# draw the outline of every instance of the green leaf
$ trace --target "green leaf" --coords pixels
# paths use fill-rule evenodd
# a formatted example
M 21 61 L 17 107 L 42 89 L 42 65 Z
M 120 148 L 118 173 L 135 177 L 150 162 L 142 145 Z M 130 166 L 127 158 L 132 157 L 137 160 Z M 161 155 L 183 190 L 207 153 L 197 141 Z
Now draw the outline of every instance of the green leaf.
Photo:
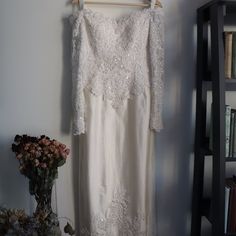
M 0 224 L 5 224 L 6 223 L 6 219 L 0 218 Z
M 64 160 L 59 161 L 58 164 L 59 167 L 65 164 L 66 160 L 62 159 Z
M 64 228 L 64 232 L 70 235 L 74 235 L 75 233 L 75 231 L 69 223 L 67 221 L 67 224 Z
M 42 169 L 41 168 L 37 168 L 37 171 L 39 176 L 43 176 L 43 174 L 44 174 Z

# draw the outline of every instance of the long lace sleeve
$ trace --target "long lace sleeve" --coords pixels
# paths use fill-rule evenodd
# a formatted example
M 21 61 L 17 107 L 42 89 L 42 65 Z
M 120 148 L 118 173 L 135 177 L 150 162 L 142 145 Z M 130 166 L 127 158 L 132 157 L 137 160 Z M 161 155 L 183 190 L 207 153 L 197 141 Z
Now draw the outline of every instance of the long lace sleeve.
M 151 76 L 150 80 L 151 90 L 151 105 L 150 124 L 150 128 L 156 131 L 160 131 L 163 127 L 162 114 L 163 101 L 163 97 L 164 81 L 163 83 L 164 75 L 164 29 L 163 16 L 156 11 L 153 11 L 152 14 L 150 25 L 149 42 L 150 58 Z
M 84 70 L 81 68 L 85 68 L 83 54 L 82 40 L 80 32 L 81 22 L 81 16 L 79 15 L 73 15 L 70 19 L 70 20 L 72 24 L 72 93 L 73 115 L 73 134 L 75 135 L 79 135 L 83 133 L 85 133 L 85 101 L 83 88 L 83 84 Z

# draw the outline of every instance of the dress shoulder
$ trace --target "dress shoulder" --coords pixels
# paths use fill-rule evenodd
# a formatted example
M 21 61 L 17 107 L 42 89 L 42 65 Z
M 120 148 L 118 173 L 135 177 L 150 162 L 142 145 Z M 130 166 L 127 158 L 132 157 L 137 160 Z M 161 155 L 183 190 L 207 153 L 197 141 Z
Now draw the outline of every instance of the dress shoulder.
M 76 23 L 77 24 L 81 22 L 83 13 L 82 10 L 78 10 L 80 11 L 76 11 L 69 16 L 69 21 L 73 27 Z

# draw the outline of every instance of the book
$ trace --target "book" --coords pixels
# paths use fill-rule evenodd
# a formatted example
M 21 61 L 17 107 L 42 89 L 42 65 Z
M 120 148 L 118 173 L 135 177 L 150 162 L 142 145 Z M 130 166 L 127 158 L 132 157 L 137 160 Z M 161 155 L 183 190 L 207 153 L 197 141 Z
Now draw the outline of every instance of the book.
M 227 225 L 228 219 L 229 205 L 230 190 L 230 188 L 226 186 L 225 189 L 225 233 L 227 233 Z
M 213 150 L 213 104 L 211 104 L 210 119 L 210 130 L 209 145 L 209 149 L 212 150 Z
M 230 131 L 229 146 L 229 157 L 233 157 L 234 156 L 233 151 L 234 147 L 233 149 L 234 145 L 234 130 L 235 118 L 235 114 L 236 116 L 235 111 L 234 113 L 232 108 L 231 111 L 231 116 L 230 120 L 231 118 L 230 125 Z
M 229 153 L 230 149 L 229 151 L 230 141 L 230 131 L 231 115 L 231 106 L 227 105 L 226 104 L 225 115 L 225 133 L 226 131 L 225 136 L 226 134 L 225 140 L 226 144 L 225 142 L 225 153 L 226 157 L 229 157 Z
M 233 131 L 233 151 L 232 149 L 233 155 L 232 155 L 235 159 L 236 157 L 236 110 L 234 109 L 232 109 L 232 111 L 235 115 L 235 118 L 233 128 L 234 126 Z
M 233 40 L 233 33 L 231 32 L 224 32 L 225 42 L 225 76 L 227 79 L 231 79 L 232 77 L 232 50 L 233 42 L 232 44 Z
M 236 142 L 235 138 L 236 140 L 235 134 L 236 136 L 235 126 L 236 128 L 236 111 L 235 109 L 231 109 L 231 114 L 234 114 L 234 120 L 232 121 L 233 123 L 232 125 L 231 123 L 232 129 L 231 133 L 232 132 L 231 136 L 232 140 L 229 141 L 232 143 L 232 157 L 236 157 L 235 152 L 236 152 L 236 148 L 235 144 L 236 146 Z
M 232 77 L 235 78 L 236 78 L 236 32 L 233 32 L 232 41 Z
M 230 132 L 231 114 L 231 107 L 230 105 L 226 105 L 225 108 L 225 156 L 226 158 L 229 157 L 230 147 Z M 209 148 L 211 150 L 213 150 L 213 115 L 212 117 L 213 111 L 212 113 L 213 106 L 211 106 L 211 116 L 210 131 Z
M 231 189 L 230 190 L 229 198 L 228 211 L 227 233 L 234 234 L 232 233 L 236 233 L 236 185 L 235 181 L 231 178 L 228 179 L 226 179 L 226 186 Z

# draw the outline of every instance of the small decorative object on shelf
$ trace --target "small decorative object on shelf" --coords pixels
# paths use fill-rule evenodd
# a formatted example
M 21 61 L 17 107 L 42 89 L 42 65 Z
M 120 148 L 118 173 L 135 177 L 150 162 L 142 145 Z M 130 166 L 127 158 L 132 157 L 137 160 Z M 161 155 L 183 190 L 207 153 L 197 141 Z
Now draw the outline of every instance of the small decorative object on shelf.
M 64 165 L 69 154 L 70 150 L 63 144 L 54 139 L 52 140 L 48 137 L 44 135 L 37 137 L 33 137 L 25 135 L 21 136 L 16 134 L 14 141 L 12 145 L 12 151 L 16 154 L 16 158 L 18 159 L 20 164 L 19 169 L 22 174 L 29 178 L 29 191 L 31 195 L 34 195 L 37 202 L 37 206 L 36 210 L 34 214 L 34 219 L 40 223 L 40 230 L 38 231 L 40 236 L 51 235 L 62 235 L 59 233 L 55 234 L 55 230 L 59 228 L 59 222 L 56 214 L 52 212 L 51 201 L 51 197 L 53 185 L 55 180 L 58 176 L 58 167 Z

